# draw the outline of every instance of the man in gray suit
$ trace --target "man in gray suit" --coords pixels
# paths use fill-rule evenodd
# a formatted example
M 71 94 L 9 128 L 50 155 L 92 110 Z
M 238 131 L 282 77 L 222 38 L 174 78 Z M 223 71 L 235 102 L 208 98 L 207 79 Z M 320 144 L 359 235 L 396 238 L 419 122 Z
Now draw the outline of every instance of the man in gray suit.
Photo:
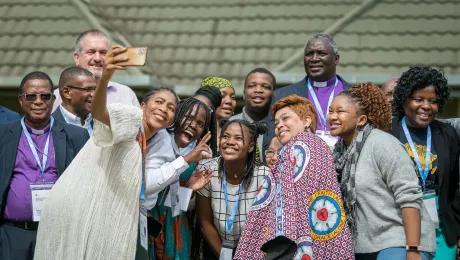
M 25 116 L 20 120 L 16 120 L 0 126 L 0 163 L 0 186 L 0 260 L 32 260 L 34 255 L 36 235 L 43 202 L 52 186 L 65 170 L 89 138 L 88 133 L 85 129 L 56 120 L 50 115 L 55 98 L 52 91 L 53 85 L 48 75 L 42 72 L 36 71 L 25 76 L 21 83 L 18 99 Z
M 330 35 L 323 33 L 318 33 L 311 36 L 307 42 L 304 49 L 304 66 L 307 76 L 300 81 L 292 85 L 278 89 L 274 92 L 271 106 L 279 100 L 290 95 L 295 94 L 302 97 L 308 98 L 314 106 L 318 116 L 317 127 L 318 125 L 317 133 L 321 132 L 322 136 L 326 136 L 329 130 L 327 119 L 328 108 L 333 98 L 343 91 L 353 86 L 336 74 L 336 66 L 339 64 L 340 58 L 335 40 Z M 267 149 L 268 145 L 274 134 L 274 119 L 269 115 L 267 119 L 268 125 L 268 133 L 264 139 L 264 150 Z

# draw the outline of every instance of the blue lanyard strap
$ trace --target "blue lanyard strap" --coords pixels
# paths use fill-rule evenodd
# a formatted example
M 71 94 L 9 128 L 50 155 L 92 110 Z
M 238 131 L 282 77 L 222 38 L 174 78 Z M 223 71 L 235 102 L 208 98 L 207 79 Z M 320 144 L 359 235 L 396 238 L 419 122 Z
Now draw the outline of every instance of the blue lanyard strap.
M 276 227 L 276 236 L 284 236 L 284 228 L 283 211 L 283 207 L 282 186 L 282 180 L 284 165 L 283 164 L 279 165 L 280 168 L 278 172 L 279 172 L 278 181 L 276 185 L 276 199 L 275 203 Z M 283 154 L 285 150 L 285 147 L 283 147 L 280 152 L 280 154 Z
M 327 115 L 330 106 L 334 97 L 336 87 L 337 87 L 338 82 L 338 78 L 336 76 L 334 87 L 331 93 L 329 98 L 328 103 L 325 114 L 323 110 L 322 111 L 321 105 L 312 87 L 308 78 L 306 80 L 309 93 L 313 100 L 315 107 L 316 110 L 322 120 L 323 126 L 323 130 L 326 130 L 327 122 Z
M 407 126 L 406 122 L 406 118 L 405 116 L 402 120 L 402 125 L 406 138 L 408 141 L 411 149 L 414 156 L 414 159 L 418 168 L 421 178 L 423 186 L 425 186 L 425 183 L 428 175 L 430 163 L 431 147 L 431 138 L 432 140 L 431 128 L 429 125 L 427 131 L 426 151 L 425 162 L 425 166 L 423 170 L 422 167 L 420 159 L 416 149 L 415 148 L 414 144 Z
M 51 115 L 50 120 L 50 127 L 48 135 L 46 141 L 43 153 L 42 161 L 41 163 L 38 155 L 37 150 L 37 149 L 34 143 L 26 126 L 25 125 L 25 117 L 21 118 L 21 123 L 23 131 L 27 139 L 30 148 L 36 161 L 39 168 L 40 168 L 42 180 L 44 181 L 44 174 L 47 161 L 48 157 L 49 147 L 49 142 L 51 134 L 52 127 L 54 123 L 54 119 Z
M 241 194 L 244 183 L 244 179 L 240 185 L 236 201 L 234 206 L 230 217 L 226 214 L 226 234 L 229 235 L 230 233 L 231 227 L 233 226 L 234 220 L 235 217 L 239 207 L 240 194 Z M 227 189 L 227 185 L 225 169 L 223 169 L 223 185 L 224 195 L 226 206 L 227 213 L 229 210 L 229 202 Z
M 141 124 L 140 129 L 140 135 L 138 135 L 137 141 L 140 142 L 141 151 L 142 155 L 142 181 L 141 185 L 140 198 L 141 202 L 145 201 L 145 191 L 146 189 L 145 185 L 146 179 L 145 181 L 145 176 L 146 168 L 145 170 L 146 158 L 146 147 L 143 146 L 146 144 L 144 127 L 143 128 L 143 124 Z

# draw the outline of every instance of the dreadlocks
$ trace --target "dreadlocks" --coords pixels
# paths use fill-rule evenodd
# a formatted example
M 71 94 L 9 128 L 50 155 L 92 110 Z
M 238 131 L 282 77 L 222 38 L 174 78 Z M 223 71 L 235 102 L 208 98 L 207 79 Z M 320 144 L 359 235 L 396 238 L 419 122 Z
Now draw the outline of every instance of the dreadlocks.
M 244 184 L 246 191 L 249 187 L 254 173 L 254 167 L 263 165 L 262 163 L 257 161 L 256 149 L 257 141 L 258 136 L 265 133 L 267 131 L 267 127 L 265 123 L 259 122 L 255 122 L 251 123 L 245 120 L 237 119 L 233 120 L 222 120 L 220 124 L 221 130 L 221 134 L 219 140 L 223 135 L 227 128 L 232 124 L 237 124 L 240 126 L 242 134 L 243 142 L 244 144 L 245 136 L 244 137 L 245 132 L 244 129 L 246 129 L 249 134 L 249 139 L 253 144 L 253 150 L 248 155 L 246 161 L 245 170 L 245 174 L 243 177 Z M 222 178 L 222 169 L 224 162 L 223 158 L 221 158 L 219 163 L 219 167 L 218 171 L 219 173 L 219 177 Z
M 205 124 L 203 128 L 204 129 L 202 135 L 198 138 L 201 138 L 207 133 L 211 123 L 211 109 L 207 107 L 204 103 L 194 98 L 188 98 L 178 102 L 176 108 L 176 112 L 174 120 L 171 126 L 167 128 L 167 132 L 174 134 L 178 133 L 185 129 L 194 121 L 189 119 L 195 118 L 201 108 L 205 109 L 206 115 Z M 194 106 L 196 109 L 194 110 Z

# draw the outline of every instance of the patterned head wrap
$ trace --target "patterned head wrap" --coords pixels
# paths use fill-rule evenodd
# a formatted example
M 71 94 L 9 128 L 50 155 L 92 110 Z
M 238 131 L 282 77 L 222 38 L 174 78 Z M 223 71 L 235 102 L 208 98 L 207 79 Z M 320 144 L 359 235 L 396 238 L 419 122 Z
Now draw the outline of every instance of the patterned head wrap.
M 313 259 L 318 260 L 341 259 L 345 260 L 354 259 L 352 235 L 346 222 L 345 212 L 343 207 L 340 188 L 338 183 L 331 152 L 325 143 L 317 136 L 311 133 L 301 133 L 292 138 L 290 142 L 283 147 L 279 159 L 265 177 L 254 200 L 251 210 L 248 214 L 246 224 L 239 241 L 234 260 L 255 259 L 266 259 L 260 247 L 267 242 L 267 244 L 281 246 L 277 248 L 289 250 L 294 242 L 295 259 Z M 281 259 L 275 257 L 277 253 L 267 251 L 267 259 Z M 281 244 L 283 236 L 292 242 Z M 278 185 L 282 186 L 278 193 Z M 278 253 L 286 251 L 278 250 Z
M 208 77 L 201 83 L 201 87 L 209 86 L 213 86 L 218 88 L 220 89 L 228 87 L 233 89 L 232 83 L 228 80 L 224 78 L 218 77 Z

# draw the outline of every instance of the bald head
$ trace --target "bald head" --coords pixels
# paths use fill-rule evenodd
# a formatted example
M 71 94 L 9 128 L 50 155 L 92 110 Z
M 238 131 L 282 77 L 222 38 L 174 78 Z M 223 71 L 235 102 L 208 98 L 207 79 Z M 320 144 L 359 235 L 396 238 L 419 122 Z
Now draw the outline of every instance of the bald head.
M 393 97 L 394 89 L 396 85 L 399 78 L 400 77 L 392 77 L 385 81 L 386 82 L 382 85 L 381 89 L 390 103 L 393 101 Z

